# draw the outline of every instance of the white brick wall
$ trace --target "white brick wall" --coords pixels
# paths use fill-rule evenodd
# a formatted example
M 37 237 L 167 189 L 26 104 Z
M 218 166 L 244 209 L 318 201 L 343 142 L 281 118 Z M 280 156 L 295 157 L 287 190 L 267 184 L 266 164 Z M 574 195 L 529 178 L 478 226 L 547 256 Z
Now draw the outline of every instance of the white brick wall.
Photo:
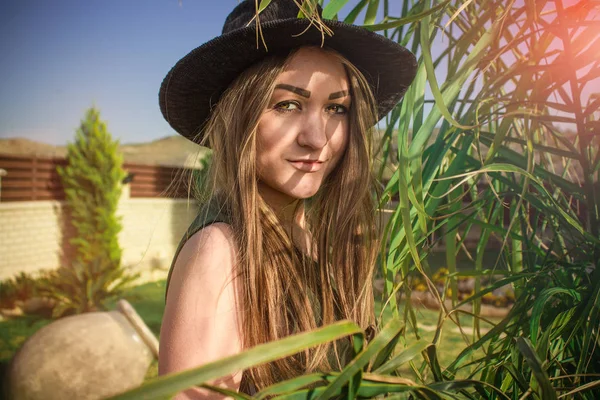
M 26 202 L 0 203 L 0 279 L 13 276 L 20 272 L 32 272 L 42 269 L 56 268 L 59 264 L 60 235 L 57 234 L 61 216 L 62 206 L 61 202 L 53 201 L 31 201 Z
M 118 213 L 122 218 L 123 228 L 119 236 L 119 241 L 123 250 L 122 259 L 124 265 L 129 266 L 142 273 L 142 282 L 166 278 L 168 268 L 180 239 L 194 217 L 196 212 L 196 203 L 185 199 L 128 199 L 126 191 L 118 207 Z M 43 269 L 53 269 L 59 267 L 63 233 L 62 228 L 62 219 L 64 202 L 54 201 L 0 202 L 0 280 L 12 277 L 22 271 L 30 273 Z
M 129 199 L 121 202 L 118 213 L 122 218 L 123 229 L 120 234 L 119 238 L 123 251 L 122 258 L 124 265 L 130 265 L 143 274 L 142 279 L 148 281 L 166 278 L 167 272 L 178 244 L 183 234 L 197 213 L 197 207 L 195 202 L 184 199 L 173 200 L 169 199 Z

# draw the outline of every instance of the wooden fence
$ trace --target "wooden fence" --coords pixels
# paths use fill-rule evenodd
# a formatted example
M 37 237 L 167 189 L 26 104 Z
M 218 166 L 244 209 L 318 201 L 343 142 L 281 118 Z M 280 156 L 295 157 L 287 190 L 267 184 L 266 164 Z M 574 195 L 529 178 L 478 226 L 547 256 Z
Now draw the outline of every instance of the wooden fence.
M 0 154 L 0 169 L 6 170 L 6 175 L 0 177 L 0 202 L 43 200 L 64 200 L 65 196 L 62 184 L 57 171 L 57 166 L 65 166 L 68 162 L 63 158 L 48 158 L 33 156 L 16 156 Z M 154 198 L 158 197 L 181 198 L 187 198 L 188 194 L 184 183 L 191 170 L 183 168 L 125 163 L 123 167 L 128 174 L 128 179 L 130 186 L 130 198 Z
M 130 190 L 130 197 L 134 198 L 155 197 L 184 198 L 188 198 L 187 183 L 187 178 L 192 170 L 179 167 L 171 167 L 151 165 L 145 165 L 125 163 L 124 168 L 131 177 Z

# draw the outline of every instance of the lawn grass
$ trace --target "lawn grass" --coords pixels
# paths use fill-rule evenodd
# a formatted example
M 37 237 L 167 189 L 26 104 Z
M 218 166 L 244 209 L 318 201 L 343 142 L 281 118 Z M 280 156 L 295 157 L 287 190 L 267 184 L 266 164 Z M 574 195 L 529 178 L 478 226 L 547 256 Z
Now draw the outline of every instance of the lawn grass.
M 124 296 L 132 305 L 153 333 L 159 338 L 161 322 L 164 310 L 164 297 L 166 281 L 165 280 L 143 284 L 129 289 Z M 0 322 L 0 363 L 6 364 L 26 339 L 51 321 L 30 316 L 22 317 Z M 444 325 L 444 332 L 438 347 L 438 357 L 442 368 L 447 367 L 466 346 L 465 340 L 452 322 L 448 320 Z M 429 341 L 433 339 L 438 320 L 438 311 L 418 308 L 414 310 L 417 314 L 418 328 L 417 332 L 422 339 Z M 408 330 L 406 337 L 406 342 L 398 345 L 403 347 L 409 345 L 417 340 L 414 332 Z M 157 376 L 157 364 L 155 360 L 151 365 L 146 376 L 147 379 Z M 468 330 L 472 323 L 472 318 L 468 316 L 461 316 L 461 325 Z M 408 377 L 414 377 L 414 373 L 408 365 L 399 370 Z M 376 315 L 380 314 L 381 303 L 376 301 Z M 115 302 L 107 304 L 108 309 L 114 309 Z M 416 361 L 419 365 L 423 358 L 419 357 Z M 482 325 L 484 329 L 490 326 Z M 466 335 L 471 338 L 469 331 Z
M 24 316 L 0 322 L 0 363 L 7 363 L 12 357 L 14 353 L 18 350 L 28 337 L 32 335 L 45 325 L 49 324 L 52 320 L 42 319 L 31 316 Z
M 448 367 L 467 346 L 473 342 L 473 317 L 466 315 L 461 315 L 459 320 L 460 324 L 460 328 L 455 322 L 448 319 L 444 320 L 442 327 L 442 334 L 436 347 L 438 361 L 442 370 Z M 402 349 L 415 343 L 419 340 L 423 340 L 430 343 L 434 340 L 435 332 L 437 328 L 439 317 L 439 311 L 422 308 L 415 308 L 417 324 L 416 331 L 411 327 L 407 327 L 404 339 L 400 341 L 396 349 L 398 353 L 402 351 Z M 402 376 L 412 379 L 416 379 L 416 374 L 413 369 L 409 364 L 405 364 L 398 370 Z M 458 374 L 458 378 L 466 378 L 473 371 L 468 369 L 461 369 Z M 493 327 L 491 325 L 482 321 L 480 323 L 482 335 Z M 418 368 L 424 360 L 422 356 L 419 356 L 413 360 L 413 366 Z M 482 349 L 475 351 L 472 357 L 479 358 L 485 354 Z M 498 319 L 489 319 L 495 324 L 501 321 Z M 403 309 L 399 310 L 402 314 Z M 378 305 L 376 301 L 376 310 Z

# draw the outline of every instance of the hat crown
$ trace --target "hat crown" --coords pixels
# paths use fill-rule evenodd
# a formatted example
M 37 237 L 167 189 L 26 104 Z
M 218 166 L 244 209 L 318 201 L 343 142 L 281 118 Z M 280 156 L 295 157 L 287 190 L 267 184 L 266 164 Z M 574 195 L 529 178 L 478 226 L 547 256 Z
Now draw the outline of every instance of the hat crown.
M 263 23 L 272 21 L 297 18 L 299 11 L 296 1 L 301 4 L 303 0 L 272 0 L 270 4 L 260 13 L 260 22 Z M 234 8 L 225 21 L 222 32 L 224 34 L 246 27 L 253 19 L 256 13 L 255 0 L 244 0 Z M 321 7 L 317 5 L 318 14 L 321 16 L 322 11 Z

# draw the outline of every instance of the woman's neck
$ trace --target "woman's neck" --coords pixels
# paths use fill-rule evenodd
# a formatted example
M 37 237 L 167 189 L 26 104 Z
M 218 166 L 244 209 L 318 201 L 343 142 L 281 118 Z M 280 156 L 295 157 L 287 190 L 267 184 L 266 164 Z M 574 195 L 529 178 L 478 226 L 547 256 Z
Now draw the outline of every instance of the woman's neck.
M 311 232 L 307 229 L 305 209 L 305 203 L 302 199 L 296 201 L 294 204 L 289 206 L 289 209 L 284 208 L 278 216 L 282 222 L 283 227 L 292 241 L 295 247 L 302 253 L 315 260 L 316 260 L 316 249 L 313 248 Z
M 269 206 L 277 216 L 288 232 L 288 228 L 294 225 L 298 225 L 304 228 L 304 200 L 291 197 L 273 189 L 259 182 L 259 192 L 262 198 Z
M 303 253 L 307 255 L 311 254 L 314 259 L 316 256 L 311 250 L 311 236 L 306 226 L 305 203 L 304 199 L 296 199 L 285 196 L 279 196 L 275 195 L 268 189 L 261 192 L 262 199 L 266 202 L 276 215 L 285 231 L 292 240 L 295 246 Z

